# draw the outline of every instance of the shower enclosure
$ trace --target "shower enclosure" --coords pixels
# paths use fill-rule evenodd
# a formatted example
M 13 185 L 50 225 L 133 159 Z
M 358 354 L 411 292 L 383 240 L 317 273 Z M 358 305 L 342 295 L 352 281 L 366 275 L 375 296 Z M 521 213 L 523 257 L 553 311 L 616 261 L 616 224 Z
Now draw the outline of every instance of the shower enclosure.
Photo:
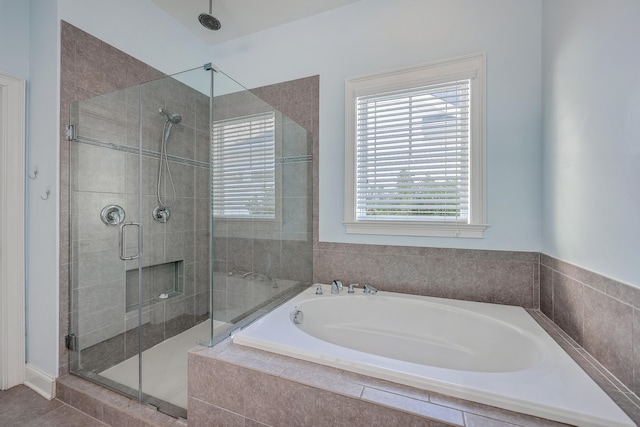
M 70 166 L 71 334 L 65 338 L 71 353 L 71 372 L 179 417 L 186 417 L 187 350 L 197 344 L 213 345 L 310 284 L 312 275 L 312 190 L 311 135 L 301 126 L 221 72 L 206 66 L 74 103 L 70 106 Z

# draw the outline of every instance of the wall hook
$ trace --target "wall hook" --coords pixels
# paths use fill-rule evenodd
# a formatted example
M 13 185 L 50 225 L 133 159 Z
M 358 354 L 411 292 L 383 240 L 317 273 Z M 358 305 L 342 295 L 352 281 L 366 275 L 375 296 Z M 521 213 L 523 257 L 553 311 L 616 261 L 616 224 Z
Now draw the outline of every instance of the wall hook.
M 50 194 L 50 190 L 46 190 L 45 195 L 46 196 L 41 196 L 41 199 L 44 200 L 48 200 Z
M 36 167 L 33 172 L 33 176 L 30 174 L 27 176 L 31 179 L 36 179 L 39 171 L 38 172 L 38 168 Z

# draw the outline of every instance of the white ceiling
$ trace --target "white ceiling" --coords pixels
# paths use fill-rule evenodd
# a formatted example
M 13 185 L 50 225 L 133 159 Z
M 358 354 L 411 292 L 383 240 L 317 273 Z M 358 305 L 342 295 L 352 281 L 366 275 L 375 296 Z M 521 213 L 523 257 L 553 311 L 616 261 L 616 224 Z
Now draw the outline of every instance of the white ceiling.
M 198 36 L 207 43 L 212 45 L 260 31 L 353 3 L 360 0 L 212 0 L 212 15 L 221 21 L 221 29 L 217 31 L 208 30 L 201 26 L 197 17 L 202 13 L 209 13 L 209 0 L 151 0 L 177 21 Z

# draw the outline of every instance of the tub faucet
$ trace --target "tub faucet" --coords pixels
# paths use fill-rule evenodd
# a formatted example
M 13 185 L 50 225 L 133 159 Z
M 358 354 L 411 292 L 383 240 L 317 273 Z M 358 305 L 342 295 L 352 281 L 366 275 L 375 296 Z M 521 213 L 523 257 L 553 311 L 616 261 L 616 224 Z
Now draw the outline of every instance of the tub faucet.
M 376 294 L 378 290 L 369 284 L 364 284 L 363 288 L 363 292 L 367 294 Z
M 343 289 L 343 285 L 341 281 L 339 280 L 335 280 L 332 282 L 331 289 L 331 293 L 334 294 L 339 294 Z

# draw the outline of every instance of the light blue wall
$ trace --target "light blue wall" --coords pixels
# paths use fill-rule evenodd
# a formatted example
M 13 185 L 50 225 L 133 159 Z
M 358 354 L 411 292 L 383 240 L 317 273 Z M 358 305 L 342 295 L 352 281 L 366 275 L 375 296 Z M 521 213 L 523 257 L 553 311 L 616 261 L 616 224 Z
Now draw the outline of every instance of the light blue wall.
M 58 96 L 58 77 L 56 3 L 45 0 L 0 0 L 0 39 L 4 41 L 0 54 L 0 72 L 8 73 L 27 80 L 27 124 L 26 169 L 31 172 L 37 164 L 39 172 L 36 180 L 27 180 L 26 245 L 26 362 L 52 376 L 57 376 L 58 332 L 57 244 L 58 220 L 57 188 L 58 176 L 57 104 Z M 39 198 L 48 190 L 52 192 L 49 201 L 44 201 Z
M 636 0 L 617 0 L 604 2 L 599 0 L 544 0 L 543 7 L 543 93 L 544 104 L 543 229 L 542 252 L 610 277 L 640 287 L 640 160 L 640 3 Z
M 27 212 L 26 216 L 27 240 L 27 255 L 26 266 L 27 274 L 26 295 L 27 363 L 55 377 L 58 369 L 58 234 L 59 220 L 58 180 L 59 130 L 58 122 L 59 88 L 59 66 L 58 62 L 59 38 L 56 3 L 49 0 L 30 0 L 30 41 L 28 50 L 30 69 L 28 84 L 29 108 L 28 117 L 27 170 L 32 171 L 37 165 L 39 173 L 36 180 L 27 180 Z M 48 200 L 41 200 L 47 190 L 51 192 Z
M 29 48 L 29 1 L 19 0 L 0 0 L 0 40 L 2 40 L 2 49 L 0 49 L 0 72 L 25 79 L 29 76 L 29 60 L 28 56 Z
M 540 51 L 541 5 L 539 0 L 516 1 L 510 0 L 362 0 L 347 6 L 216 46 L 211 49 L 211 59 L 222 70 L 246 86 L 254 87 L 311 75 L 320 74 L 320 241 L 380 244 L 538 251 L 540 247 L 541 165 L 541 77 Z M 473 53 L 487 51 L 487 216 L 490 227 L 482 239 L 427 238 L 392 236 L 346 235 L 343 224 L 344 184 L 344 80 L 351 77 Z

